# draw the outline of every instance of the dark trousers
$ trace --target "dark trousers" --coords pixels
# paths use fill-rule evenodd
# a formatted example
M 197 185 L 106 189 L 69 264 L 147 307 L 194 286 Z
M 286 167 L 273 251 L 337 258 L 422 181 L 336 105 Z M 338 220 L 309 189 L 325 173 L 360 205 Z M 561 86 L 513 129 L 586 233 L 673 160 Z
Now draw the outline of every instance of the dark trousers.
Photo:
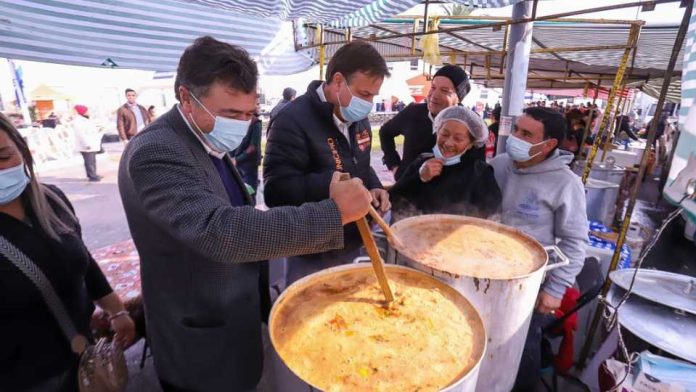
M 513 390 L 515 392 L 534 391 L 540 379 L 541 374 L 542 352 L 542 344 L 543 328 L 555 320 L 555 316 L 539 313 L 534 311 L 527 336 L 517 376 Z
M 98 178 L 96 171 L 96 152 L 81 152 L 83 157 L 86 174 L 89 179 L 94 179 Z

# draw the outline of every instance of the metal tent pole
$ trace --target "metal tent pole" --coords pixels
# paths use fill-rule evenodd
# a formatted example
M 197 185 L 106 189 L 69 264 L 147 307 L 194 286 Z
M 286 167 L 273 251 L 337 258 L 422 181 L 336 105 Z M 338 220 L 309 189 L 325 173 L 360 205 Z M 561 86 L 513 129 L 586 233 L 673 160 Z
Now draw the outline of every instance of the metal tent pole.
M 509 26 L 505 26 L 505 30 L 504 34 L 503 45 L 500 64 L 500 72 L 502 75 L 505 64 L 507 50 L 509 34 Z
M 587 138 L 592 122 L 593 116 L 595 112 L 595 108 L 590 108 L 587 122 L 586 122 L 581 143 L 581 146 L 579 154 L 584 156 L 585 152 L 584 153 L 585 147 L 585 142 Z
M 613 130 L 613 132 L 608 134 L 605 143 L 600 161 L 604 162 L 610 144 L 612 139 L 613 135 L 618 135 L 620 124 L 616 120 L 620 114 L 623 114 L 628 97 L 626 92 L 626 88 L 630 80 L 630 77 L 634 68 L 637 50 L 637 40 L 636 42 L 636 47 L 633 49 L 631 65 L 628 72 L 628 76 L 624 78 L 618 101 L 612 122 L 609 129 Z
M 596 101 L 599 95 L 599 93 L 601 85 L 601 78 L 598 80 L 592 102 L 593 105 L 596 104 Z
M 648 137 L 646 148 L 641 159 L 639 173 L 630 196 L 627 208 L 611 262 L 601 293 L 602 297 L 606 295 L 611 285 L 609 274 L 617 268 L 620 257 L 621 249 L 625 241 L 632 214 L 636 204 L 637 195 L 647 168 L 647 164 L 649 156 L 649 149 L 652 145 L 655 139 L 658 121 L 653 121 L 648 132 Z M 656 118 L 662 113 L 667 93 L 669 89 L 673 71 L 687 31 L 693 7 L 693 1 L 688 1 L 684 14 L 672 51 L 668 66 L 664 76 L 663 84 L 657 104 L 655 114 Z M 578 364 L 578 368 L 583 369 L 590 354 L 591 346 L 603 312 L 605 307 L 604 303 L 600 302 L 595 312 L 585 343 L 582 348 Z
M 616 132 L 617 126 L 617 119 L 620 114 L 621 110 L 622 104 L 625 105 L 625 99 L 623 99 L 623 95 L 625 90 L 626 82 L 625 79 L 619 91 L 619 95 L 616 99 L 616 107 L 609 124 L 607 129 L 606 136 L 600 160 L 600 162 L 604 162 L 607 152 Z
M 414 56 L 416 55 L 416 49 L 417 51 L 416 44 L 416 38 L 414 35 L 411 39 L 411 55 Z M 419 20 L 414 18 L 413 23 L 413 33 L 417 32 L 419 25 Z
M 606 133 L 611 116 L 616 95 L 622 84 L 623 78 L 628 64 L 629 56 L 633 47 L 636 45 L 639 34 L 643 24 L 632 25 L 627 44 L 620 64 L 616 74 L 615 80 L 609 95 L 607 105 L 604 111 L 598 133 L 595 137 L 593 145 L 588 156 L 582 178 L 583 185 L 587 182 L 595 158 L 603 135 Z
M 504 82 L 501 119 L 508 116 L 507 127 L 501 126 L 499 133 L 499 139 L 497 143 L 497 154 L 505 153 L 505 143 L 512 129 L 512 123 L 515 117 L 521 115 L 524 105 L 524 100 L 530 55 L 532 38 L 533 21 L 521 24 L 512 24 L 509 28 L 506 74 Z M 532 13 L 532 3 L 527 1 L 516 3 L 513 7 L 512 20 L 529 19 Z

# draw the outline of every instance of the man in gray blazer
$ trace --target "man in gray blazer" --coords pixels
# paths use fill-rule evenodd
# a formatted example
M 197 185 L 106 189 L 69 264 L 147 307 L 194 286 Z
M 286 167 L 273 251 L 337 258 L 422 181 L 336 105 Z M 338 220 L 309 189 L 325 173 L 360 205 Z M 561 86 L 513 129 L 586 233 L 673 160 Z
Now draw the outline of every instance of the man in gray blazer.
M 325 251 L 343 247 L 343 225 L 356 220 L 367 213 L 371 197 L 358 179 L 339 183 L 337 175 L 331 185 L 330 199 L 297 207 L 273 208 L 264 212 L 255 208 L 228 154 L 242 139 L 256 106 L 257 68 L 244 49 L 202 36 L 185 50 L 180 60 L 175 85 L 178 104 L 131 140 L 123 153 L 119 173 L 119 186 L 130 229 L 141 259 L 142 285 L 147 325 L 147 337 L 164 391 L 252 391 L 260 379 L 263 362 L 261 335 L 261 294 L 269 290 L 260 280 L 261 260 Z

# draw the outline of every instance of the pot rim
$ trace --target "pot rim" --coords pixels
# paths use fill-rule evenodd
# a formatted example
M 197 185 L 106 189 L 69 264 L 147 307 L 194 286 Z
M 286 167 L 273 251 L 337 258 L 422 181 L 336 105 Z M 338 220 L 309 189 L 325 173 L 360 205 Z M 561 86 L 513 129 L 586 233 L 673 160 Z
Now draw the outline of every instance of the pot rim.
M 454 220 L 487 228 L 490 228 L 499 233 L 504 233 L 513 237 L 525 244 L 532 253 L 539 257 L 534 259 L 538 265 L 530 272 L 520 275 L 502 278 L 494 278 L 482 276 L 468 275 L 459 275 L 430 265 L 420 261 L 412 256 L 408 250 L 408 247 L 401 247 L 390 245 L 397 252 L 403 256 L 407 257 L 410 261 L 426 267 L 443 275 L 455 279 L 464 278 L 486 279 L 494 281 L 507 281 L 528 278 L 544 270 L 548 263 L 549 258 L 548 253 L 542 244 L 531 236 L 516 228 L 501 223 L 479 218 L 448 214 L 427 214 L 425 215 L 415 216 L 403 219 L 390 226 L 398 237 L 399 231 L 416 221 Z
M 277 312 L 283 305 L 287 298 L 294 294 L 299 290 L 307 286 L 314 280 L 337 273 L 348 272 L 352 270 L 357 270 L 372 269 L 371 264 L 347 264 L 325 269 L 306 276 L 293 283 L 284 290 L 276 300 L 271 309 L 268 321 L 268 328 L 271 344 L 277 356 L 290 371 L 297 377 L 305 383 L 318 391 L 322 391 L 322 389 L 310 383 L 295 373 L 295 371 L 288 366 L 285 360 L 276 349 L 276 344 L 275 337 L 273 333 L 275 325 Z M 463 301 L 476 319 L 478 329 L 483 333 L 478 336 L 482 339 L 482 343 L 476 362 L 466 372 L 462 372 L 455 378 L 453 382 L 442 388 L 441 391 L 446 391 L 450 388 L 460 383 L 479 368 L 485 356 L 488 347 L 488 336 L 481 315 L 474 305 L 460 292 L 448 284 L 428 274 L 410 267 L 406 266 L 391 264 L 385 264 L 385 270 L 398 270 L 421 276 L 447 292 Z

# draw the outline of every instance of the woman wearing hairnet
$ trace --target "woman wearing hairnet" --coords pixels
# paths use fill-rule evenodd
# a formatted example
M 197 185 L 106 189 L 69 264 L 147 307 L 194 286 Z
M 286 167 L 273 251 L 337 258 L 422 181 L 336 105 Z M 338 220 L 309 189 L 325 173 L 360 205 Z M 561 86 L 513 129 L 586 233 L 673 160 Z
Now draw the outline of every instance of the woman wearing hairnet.
M 496 182 L 492 167 L 475 155 L 475 150 L 487 143 L 488 133 L 486 124 L 476 113 L 462 106 L 453 106 L 441 111 L 433 122 L 433 132 L 437 134 L 436 143 L 432 153 L 423 154 L 410 164 L 402 176 L 390 191 L 394 221 L 413 215 L 440 213 L 456 214 L 486 218 L 499 210 L 502 199 L 501 192 Z

